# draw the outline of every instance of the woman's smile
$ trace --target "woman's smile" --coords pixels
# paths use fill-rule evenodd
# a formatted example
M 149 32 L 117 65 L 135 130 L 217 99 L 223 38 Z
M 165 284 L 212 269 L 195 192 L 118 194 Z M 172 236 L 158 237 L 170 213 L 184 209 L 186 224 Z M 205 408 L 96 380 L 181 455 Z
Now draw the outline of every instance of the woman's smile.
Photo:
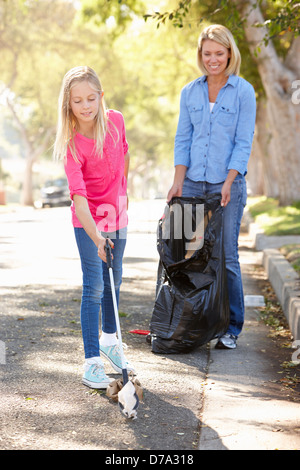
M 207 39 L 203 42 L 202 53 L 202 58 L 203 64 L 207 71 L 212 74 L 216 75 L 217 74 L 224 74 L 226 68 L 230 57 L 230 53 L 227 48 L 212 40 Z

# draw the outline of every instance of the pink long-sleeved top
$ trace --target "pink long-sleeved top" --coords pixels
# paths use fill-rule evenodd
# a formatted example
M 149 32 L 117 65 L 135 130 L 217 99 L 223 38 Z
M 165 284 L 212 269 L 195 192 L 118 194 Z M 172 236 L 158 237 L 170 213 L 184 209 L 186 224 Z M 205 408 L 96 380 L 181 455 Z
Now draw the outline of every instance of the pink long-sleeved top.
M 86 197 L 91 214 L 99 230 L 106 232 L 113 232 L 119 229 L 126 227 L 128 223 L 127 210 L 127 182 L 124 174 L 125 164 L 125 156 L 128 150 L 123 116 L 120 112 L 113 110 L 108 110 L 108 129 L 104 143 L 102 156 L 98 155 L 94 152 L 95 141 L 77 133 L 74 138 L 76 153 L 78 162 L 76 162 L 71 153 L 70 149 L 68 149 L 65 161 L 65 170 L 67 177 L 72 201 L 75 194 Z M 73 227 L 82 227 L 76 215 L 74 202 L 73 201 L 71 206 L 72 218 Z

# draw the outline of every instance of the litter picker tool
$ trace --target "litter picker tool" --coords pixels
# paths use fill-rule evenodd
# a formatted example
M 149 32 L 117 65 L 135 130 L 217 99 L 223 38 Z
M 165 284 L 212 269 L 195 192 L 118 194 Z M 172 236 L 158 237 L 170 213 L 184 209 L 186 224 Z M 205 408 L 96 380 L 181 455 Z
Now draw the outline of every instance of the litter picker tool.
M 137 418 L 137 410 L 139 403 L 139 399 L 134 385 L 131 380 L 128 379 L 128 374 L 123 348 L 122 338 L 117 303 L 115 291 L 114 279 L 113 274 L 113 262 L 111 254 L 111 248 L 108 239 L 106 239 L 105 252 L 106 250 L 107 265 L 109 272 L 114 311 L 118 337 L 119 347 L 121 357 L 122 371 L 123 382 L 123 386 L 118 393 L 118 401 L 120 409 L 123 415 L 128 418 L 135 419 Z

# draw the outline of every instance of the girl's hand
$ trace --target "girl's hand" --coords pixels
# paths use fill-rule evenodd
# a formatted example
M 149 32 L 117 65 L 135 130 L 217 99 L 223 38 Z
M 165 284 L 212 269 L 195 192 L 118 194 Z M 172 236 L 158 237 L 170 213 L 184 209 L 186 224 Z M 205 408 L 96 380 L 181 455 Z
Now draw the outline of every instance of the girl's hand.
M 106 243 L 106 238 L 102 237 L 101 237 L 99 241 L 98 248 L 98 256 L 105 262 L 107 262 L 106 255 L 105 247 Z M 114 246 L 113 242 L 109 239 L 108 240 L 110 245 L 113 250 Z M 113 254 L 112 257 L 113 259 Z

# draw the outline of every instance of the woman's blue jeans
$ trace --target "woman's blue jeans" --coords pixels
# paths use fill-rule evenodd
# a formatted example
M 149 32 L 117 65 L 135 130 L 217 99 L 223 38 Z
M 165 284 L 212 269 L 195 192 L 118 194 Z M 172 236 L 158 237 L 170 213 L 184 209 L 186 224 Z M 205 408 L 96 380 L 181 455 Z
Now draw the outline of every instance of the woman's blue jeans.
M 101 315 L 102 331 L 106 333 L 116 333 L 116 327 L 110 282 L 109 273 L 106 263 L 101 260 L 98 256 L 98 251 L 96 245 L 86 233 L 84 229 L 74 227 L 75 235 L 80 257 L 83 276 L 81 307 L 80 317 L 85 355 L 86 359 L 99 355 L 99 323 L 100 305 L 101 307 Z M 127 228 L 123 228 L 113 233 L 102 233 L 103 236 L 107 236 L 114 242 L 114 248 L 112 249 L 113 261 L 113 272 L 117 302 L 119 305 L 119 297 L 120 287 L 122 280 L 122 263 L 126 242 Z
M 243 328 L 244 320 L 244 299 L 242 279 L 238 251 L 238 240 L 241 221 L 247 198 L 246 182 L 244 176 L 238 174 L 233 183 L 231 189 L 231 200 L 224 209 L 223 225 L 224 229 L 224 247 L 230 309 L 230 323 L 227 333 L 238 336 Z M 195 182 L 185 177 L 182 194 L 183 197 L 203 197 L 208 194 L 221 193 L 223 183 L 213 184 L 205 182 Z

